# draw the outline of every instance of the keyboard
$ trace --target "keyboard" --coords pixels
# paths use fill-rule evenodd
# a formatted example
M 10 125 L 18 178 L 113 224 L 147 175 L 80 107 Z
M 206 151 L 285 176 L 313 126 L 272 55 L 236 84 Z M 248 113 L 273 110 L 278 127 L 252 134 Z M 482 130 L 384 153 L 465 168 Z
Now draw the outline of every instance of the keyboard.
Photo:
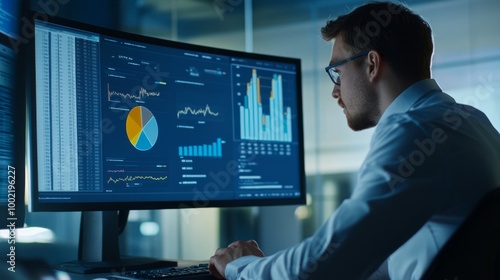
M 157 269 L 153 269 L 137 271 L 132 271 L 123 273 L 124 277 L 135 279 L 182 279 L 211 280 L 216 278 L 209 273 L 208 268 L 208 264 L 203 264 L 181 267 L 168 267 Z

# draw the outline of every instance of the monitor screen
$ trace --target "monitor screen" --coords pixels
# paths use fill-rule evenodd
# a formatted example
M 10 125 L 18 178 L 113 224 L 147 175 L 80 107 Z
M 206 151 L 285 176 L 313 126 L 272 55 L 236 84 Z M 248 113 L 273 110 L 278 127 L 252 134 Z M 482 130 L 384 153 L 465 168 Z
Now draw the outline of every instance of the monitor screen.
M 127 209 L 149 209 L 300 204 L 305 202 L 301 88 L 301 67 L 299 59 L 241 52 L 194 45 L 129 34 L 56 18 L 34 15 L 35 37 L 32 41 L 29 59 L 32 70 L 31 110 L 32 152 L 31 209 L 35 211 L 81 211 Z
M 21 50 L 17 43 L 19 34 L 21 11 L 21 1 L 8 1 L 0 0 L 0 120 L 0 167 L 2 171 L 0 182 L 0 221 L 1 219 L 0 229 L 9 229 L 13 234 L 16 228 L 24 227 L 24 200 L 24 150 L 25 108 L 24 104 L 25 98 L 20 76 Z

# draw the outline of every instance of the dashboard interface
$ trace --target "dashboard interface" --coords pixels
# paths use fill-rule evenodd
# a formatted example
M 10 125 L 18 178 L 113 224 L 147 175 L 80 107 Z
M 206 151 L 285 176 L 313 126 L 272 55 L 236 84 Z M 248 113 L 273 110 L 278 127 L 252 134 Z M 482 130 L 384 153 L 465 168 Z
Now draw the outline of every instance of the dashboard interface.
M 157 202 L 164 206 L 171 202 L 178 206 L 210 206 L 213 201 L 231 201 L 237 204 L 248 200 L 297 199 L 304 197 L 303 171 L 300 60 L 197 47 L 178 43 L 164 44 L 164 40 L 140 40 L 135 37 L 130 38 L 47 21 L 35 20 L 35 98 L 37 198 L 39 203 L 124 203 Z

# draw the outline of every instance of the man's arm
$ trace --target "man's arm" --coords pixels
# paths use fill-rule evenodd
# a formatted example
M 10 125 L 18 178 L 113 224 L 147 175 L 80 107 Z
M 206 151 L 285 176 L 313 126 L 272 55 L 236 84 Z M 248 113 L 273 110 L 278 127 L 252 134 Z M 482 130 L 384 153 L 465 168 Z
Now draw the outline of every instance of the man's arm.
M 335 212 L 314 235 L 295 246 L 267 257 L 245 257 L 237 259 L 245 253 L 223 256 L 227 251 L 219 251 L 220 254 L 213 259 L 212 264 L 229 279 L 273 279 L 285 277 L 289 279 L 359 279 L 367 278 L 387 257 L 418 231 L 441 206 L 450 190 L 449 175 L 445 158 L 440 148 L 436 146 L 432 153 L 409 168 L 405 162 L 420 149 L 415 143 L 415 139 L 424 140 L 429 136 L 421 127 L 410 121 L 387 126 L 376 131 L 374 137 L 379 140 L 374 142 L 369 154 L 362 167 L 356 188 L 351 198 L 344 201 Z M 226 253 L 235 253 L 234 249 Z

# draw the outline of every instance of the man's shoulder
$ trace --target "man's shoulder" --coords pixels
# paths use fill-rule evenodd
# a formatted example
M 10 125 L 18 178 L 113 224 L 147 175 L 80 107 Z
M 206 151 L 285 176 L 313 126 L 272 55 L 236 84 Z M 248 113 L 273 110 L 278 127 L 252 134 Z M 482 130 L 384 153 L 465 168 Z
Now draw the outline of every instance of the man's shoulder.
M 481 133 L 489 133 L 492 135 L 498 135 L 498 133 L 484 113 L 472 106 L 467 105 L 454 102 L 441 102 L 439 103 L 428 104 L 425 106 L 418 106 L 405 112 L 391 115 L 386 118 L 383 123 L 379 123 L 374 135 L 374 141 L 385 142 L 384 138 L 399 139 L 399 141 L 408 141 L 419 138 L 440 139 L 452 137 L 458 137 L 459 140 L 466 135 L 473 137 L 478 133 L 477 128 L 481 126 Z M 455 132 L 460 131 L 460 133 Z
M 389 116 L 379 125 L 393 127 L 395 126 L 390 124 L 396 124 L 400 126 L 411 124 L 415 124 L 420 127 L 424 128 L 429 125 L 444 127 L 455 127 L 456 123 L 467 119 L 468 120 L 478 122 L 489 122 L 487 117 L 483 112 L 472 106 L 455 102 L 453 99 L 444 98 L 438 94 L 435 96 L 431 96 L 420 101 L 415 104 L 408 111 L 395 114 Z

